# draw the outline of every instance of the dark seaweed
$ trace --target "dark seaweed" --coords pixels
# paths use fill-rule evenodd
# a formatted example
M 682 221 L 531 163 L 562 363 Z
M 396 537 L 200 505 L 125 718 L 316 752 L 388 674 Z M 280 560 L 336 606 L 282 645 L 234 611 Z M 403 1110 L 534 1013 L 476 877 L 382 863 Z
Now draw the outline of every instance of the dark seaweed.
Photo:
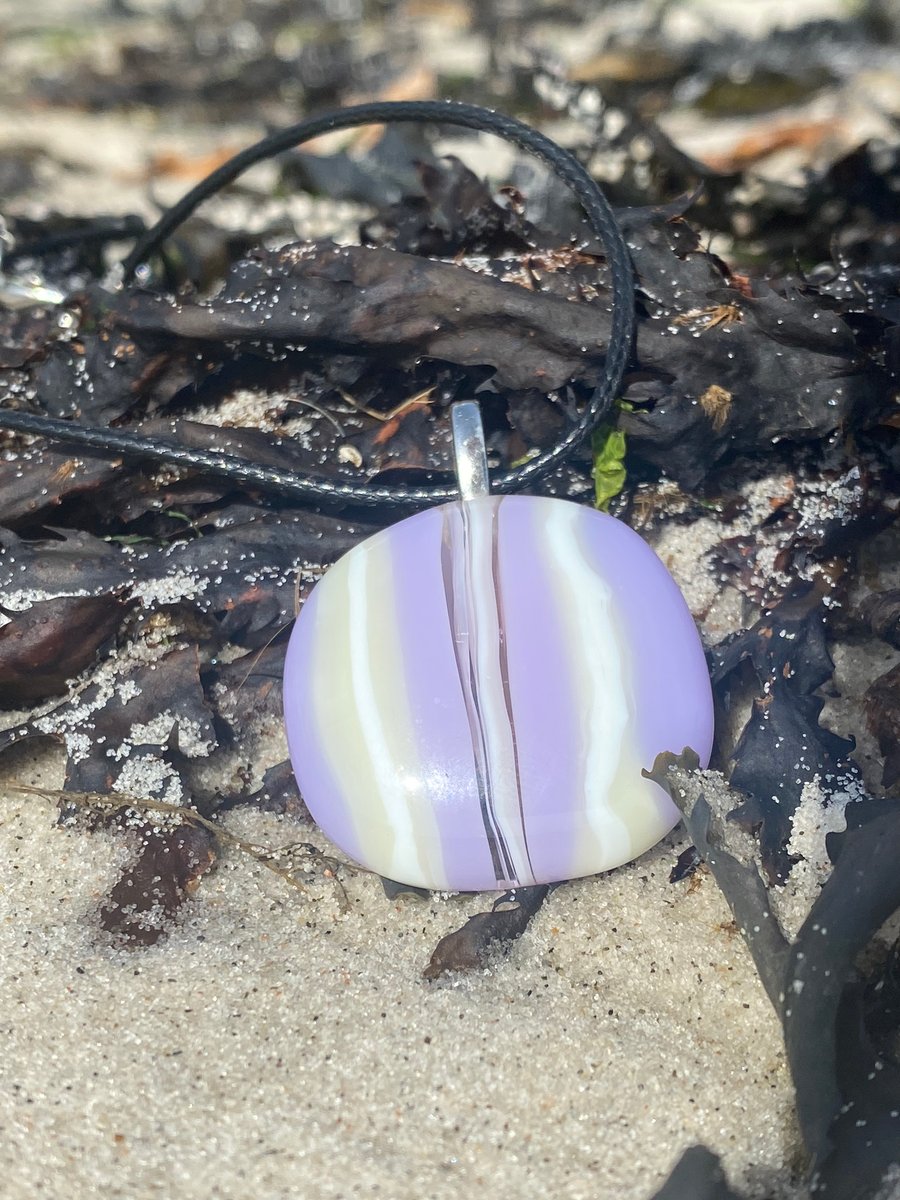
M 726 641 L 712 652 L 712 681 L 721 698 L 727 703 L 729 681 L 745 659 L 751 664 L 760 687 L 751 717 L 732 752 L 731 784 L 749 797 L 730 814 L 730 819 L 759 835 L 761 861 L 770 884 L 785 881 L 792 861 L 784 845 L 791 833 L 791 821 L 804 786 L 817 779 L 841 777 L 847 786 L 858 779 L 858 768 L 847 758 L 854 745 L 821 725 L 819 719 L 825 701 L 817 691 L 834 673 L 827 646 L 823 589 L 808 585 L 786 599 L 750 629 Z
M 900 800 L 870 803 L 863 820 L 842 833 L 834 867 L 793 943 L 787 943 L 771 910 L 767 888 L 755 860 L 742 861 L 728 846 L 727 808 L 712 810 L 695 755 L 687 751 L 680 757 L 661 755 L 652 773 L 682 810 L 690 834 L 722 889 L 783 1027 L 801 1131 L 809 1156 L 809 1178 L 813 1192 L 844 1200 L 875 1196 L 889 1179 L 900 1143 L 900 1061 L 884 1036 L 896 1032 L 895 992 L 888 990 L 887 1005 L 878 1000 L 886 982 L 893 989 L 895 948 L 869 979 L 858 965 L 859 957 L 889 917 L 900 910 L 900 880 L 896 868 L 900 842 Z M 741 796 L 734 791 L 730 798 L 731 812 Z
M 166 935 L 184 903 L 196 888 L 201 877 L 214 866 L 217 855 L 215 839 L 208 830 L 189 824 L 183 824 L 168 830 L 146 825 L 139 827 L 137 852 L 112 889 L 100 912 L 100 925 L 123 945 L 133 947 L 154 945 Z
M 859 616 L 872 632 L 900 650 L 900 588 L 884 592 L 872 593 L 860 607 Z
M 867 723 L 871 732 L 876 738 L 884 759 L 882 785 L 887 789 L 894 788 L 900 778 L 900 666 L 895 666 L 873 681 L 865 695 L 865 704 Z
M 654 1200 L 739 1200 L 738 1195 L 730 1189 L 718 1158 L 703 1146 L 693 1146 L 684 1153 L 664 1185 L 655 1195 Z
M 675 864 L 670 871 L 669 878 L 669 883 L 676 883 L 693 876 L 703 862 L 702 856 L 695 846 L 691 845 L 679 854 Z
M 98 652 L 116 633 L 129 607 L 113 592 L 91 597 L 65 596 L 36 603 L 21 614 L 16 614 L 0 631 L 0 706 L 10 707 L 36 703 L 64 691 L 70 679 L 92 663 Z
M 844 844 L 832 871 L 791 949 L 785 980 L 785 998 L 782 1013 L 788 1057 L 797 1092 L 797 1112 L 803 1136 L 813 1160 L 815 1190 L 841 1198 L 875 1193 L 897 1157 L 900 1135 L 900 1063 L 876 1051 L 866 1026 L 864 981 L 853 963 L 888 917 L 900 908 L 900 874 L 896 871 L 900 844 L 900 801 L 886 802 L 886 811 L 843 837 Z
M 518 888 L 504 894 L 495 900 L 490 910 L 470 917 L 462 928 L 443 937 L 435 949 L 423 973 L 426 979 L 435 980 L 446 974 L 476 970 L 489 964 L 495 955 L 523 935 L 532 918 L 542 905 L 552 889 L 550 884 Z

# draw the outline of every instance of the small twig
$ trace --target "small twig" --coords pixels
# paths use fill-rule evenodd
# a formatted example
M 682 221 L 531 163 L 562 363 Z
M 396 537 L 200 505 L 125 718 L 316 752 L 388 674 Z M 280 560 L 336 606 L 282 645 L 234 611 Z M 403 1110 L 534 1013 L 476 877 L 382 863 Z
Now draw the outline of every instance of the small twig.
M 322 407 L 306 397 L 293 397 L 289 403 L 308 408 L 331 423 L 341 437 L 345 437 L 346 433 L 343 427 L 336 417 L 326 409 Z
M 402 401 L 385 413 L 371 408 L 359 402 L 348 392 L 340 390 L 341 397 L 356 410 L 380 422 L 386 423 L 396 418 L 409 409 L 418 406 L 427 406 L 435 388 L 432 386 Z
M 119 808 L 132 808 L 138 812 L 144 811 L 159 812 L 179 817 L 185 822 L 203 827 L 231 846 L 244 853 L 282 879 L 290 886 L 308 894 L 309 889 L 297 879 L 291 871 L 278 865 L 275 859 L 301 845 L 327 865 L 326 876 L 334 880 L 342 895 L 342 911 L 349 909 L 349 898 L 342 882 L 336 872 L 338 868 L 357 870 L 353 865 L 323 853 L 310 843 L 296 843 L 280 848 L 259 846 L 239 837 L 221 824 L 203 816 L 192 808 L 160 801 L 134 797 L 123 793 L 110 796 L 87 792 L 73 792 L 42 788 L 19 784 L 10 784 L 11 791 L 40 796 L 49 800 L 60 800 L 84 807 Z
M 266 640 L 253 657 L 253 660 L 248 667 L 246 672 L 239 682 L 234 694 L 236 700 L 239 695 L 256 668 L 257 665 L 263 655 L 280 635 L 286 629 L 291 625 L 297 614 L 296 610 L 294 616 L 290 620 L 278 626 L 270 638 Z M 295 595 L 298 595 L 298 589 L 295 589 Z

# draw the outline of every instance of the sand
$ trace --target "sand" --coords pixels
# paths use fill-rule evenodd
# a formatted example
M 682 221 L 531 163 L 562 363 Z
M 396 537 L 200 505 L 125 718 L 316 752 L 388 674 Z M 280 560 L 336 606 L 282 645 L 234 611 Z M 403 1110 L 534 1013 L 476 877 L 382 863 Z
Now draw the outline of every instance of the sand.
M 787 1196 L 796 1134 L 778 1024 L 711 877 L 671 886 L 666 876 L 684 840 L 674 836 L 631 866 L 558 889 L 512 952 L 478 975 L 427 984 L 421 973 L 437 940 L 486 904 L 490 897 L 388 901 L 374 878 L 347 875 L 348 912 L 334 883 L 322 879 L 301 894 L 243 854 L 229 850 L 166 943 L 148 951 L 118 952 L 98 930 L 97 906 L 124 861 L 122 838 L 60 829 L 50 802 L 7 793 L 0 801 L 0 1030 L 0 1193 L 5 1197 L 300 1197 L 327 1200 L 356 1196 L 452 1200 L 485 1186 L 496 1200 L 650 1196 L 685 1147 L 701 1140 L 721 1154 L 730 1176 L 753 1196 Z M 248 813 L 227 818 L 229 829 L 260 844 L 277 845 L 310 835 L 280 818 Z M 58 763 L 20 751 L 4 765 L 20 781 L 55 783 Z

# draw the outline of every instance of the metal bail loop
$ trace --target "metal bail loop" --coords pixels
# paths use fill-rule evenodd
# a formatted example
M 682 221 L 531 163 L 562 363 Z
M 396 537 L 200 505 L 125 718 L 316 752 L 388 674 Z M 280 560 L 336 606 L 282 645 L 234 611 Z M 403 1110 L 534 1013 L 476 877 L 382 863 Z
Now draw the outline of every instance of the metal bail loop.
M 455 468 L 461 499 L 465 501 L 488 495 L 490 485 L 483 427 L 479 404 L 474 401 L 459 401 L 451 404 L 451 417 Z

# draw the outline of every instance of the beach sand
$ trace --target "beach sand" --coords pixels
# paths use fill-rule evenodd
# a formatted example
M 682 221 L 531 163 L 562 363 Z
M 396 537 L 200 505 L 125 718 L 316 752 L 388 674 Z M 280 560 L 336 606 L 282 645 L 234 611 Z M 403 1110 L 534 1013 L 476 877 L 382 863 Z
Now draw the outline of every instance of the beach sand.
M 670 885 L 666 877 L 685 839 L 672 836 L 634 865 L 558 888 L 512 951 L 480 974 L 429 983 L 421 975 L 437 940 L 490 902 L 490 896 L 387 901 L 377 879 L 347 875 L 348 912 L 333 881 L 320 880 L 304 895 L 235 849 L 204 880 L 170 939 L 148 951 L 117 951 L 98 929 L 98 905 L 123 864 L 124 839 L 58 828 L 54 806 L 41 798 L 7 793 L 0 800 L 0 1030 L 0 1193 L 5 1197 L 301 1197 L 322 1200 L 361 1196 L 460 1198 L 486 1187 L 495 1200 L 649 1196 L 687 1146 L 702 1141 L 721 1154 L 728 1174 L 752 1196 L 788 1196 L 797 1139 L 779 1026 L 712 877 Z M 267 846 L 323 837 L 278 817 L 247 813 L 227 817 L 229 830 Z M 4 763 L 6 777 L 48 786 L 58 782 L 58 762 L 19 750 Z

